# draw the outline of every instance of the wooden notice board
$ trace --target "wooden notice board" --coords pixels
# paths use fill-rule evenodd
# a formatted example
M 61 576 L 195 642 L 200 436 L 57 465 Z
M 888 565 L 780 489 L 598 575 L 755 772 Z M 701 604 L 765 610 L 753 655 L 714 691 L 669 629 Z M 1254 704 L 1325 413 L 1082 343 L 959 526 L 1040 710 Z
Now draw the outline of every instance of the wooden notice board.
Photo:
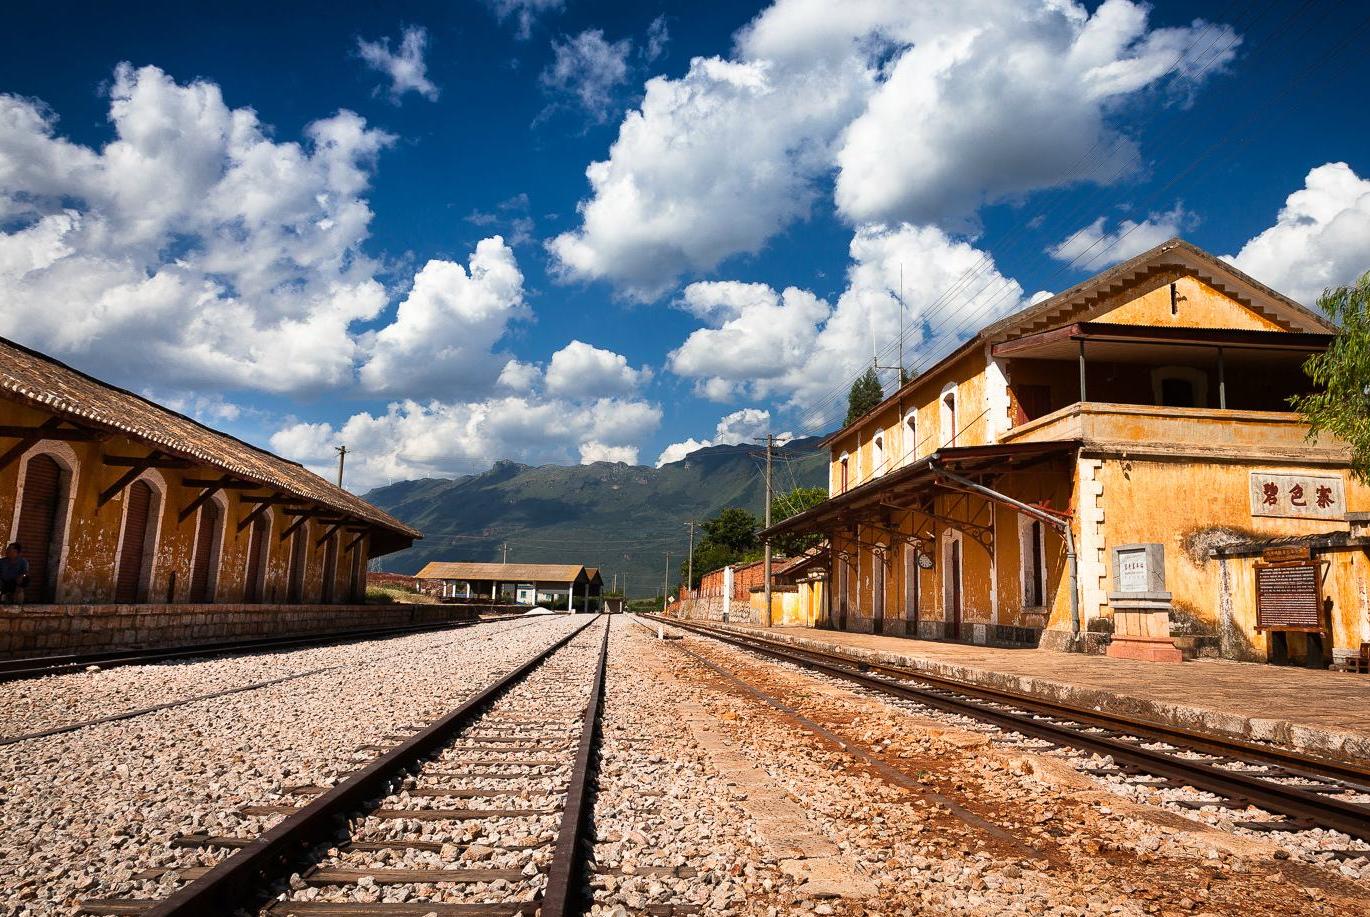
M 1321 609 L 1321 587 L 1322 571 L 1325 561 L 1309 560 L 1305 561 L 1255 565 L 1257 629 L 1314 632 L 1323 632 Z

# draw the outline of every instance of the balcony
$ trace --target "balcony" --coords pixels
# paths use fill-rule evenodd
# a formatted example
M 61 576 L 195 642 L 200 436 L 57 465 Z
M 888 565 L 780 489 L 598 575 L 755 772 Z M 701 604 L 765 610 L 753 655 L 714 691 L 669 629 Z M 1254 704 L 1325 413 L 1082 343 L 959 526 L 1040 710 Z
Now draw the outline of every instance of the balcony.
M 1348 451 L 1340 440 L 1327 435 L 1315 444 L 1307 442 L 1308 427 L 1295 412 L 1182 407 L 1096 402 L 1078 402 L 1012 428 L 999 439 L 1004 443 L 1021 443 L 1078 440 L 1086 445 L 1111 445 L 1133 454 L 1179 454 L 1281 459 L 1301 458 L 1311 462 L 1346 462 Z

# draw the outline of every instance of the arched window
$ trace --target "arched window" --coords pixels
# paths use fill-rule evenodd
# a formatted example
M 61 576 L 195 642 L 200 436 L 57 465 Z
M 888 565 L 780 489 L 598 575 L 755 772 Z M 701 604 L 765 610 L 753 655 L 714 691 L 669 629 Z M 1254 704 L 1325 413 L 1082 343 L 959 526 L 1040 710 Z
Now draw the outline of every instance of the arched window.
M 80 463 L 70 445 L 59 441 L 42 441 L 29 448 L 20 459 L 14 516 L 11 525 L 9 542 L 19 542 L 29 563 L 29 584 L 25 591 L 25 602 L 40 603 L 60 601 L 61 586 L 67 555 L 68 533 Z
M 939 401 L 940 427 L 940 441 L 942 446 L 955 446 L 958 433 L 957 398 L 957 392 L 955 383 L 951 383 L 942 389 Z
M 840 457 L 839 462 L 839 470 L 838 493 L 843 493 L 847 491 L 850 485 L 850 455 L 844 452 Z
M 881 429 L 876 431 L 872 439 L 872 463 L 871 478 L 877 477 L 884 473 L 885 467 L 885 431 Z
M 193 603 L 214 603 L 217 591 L 227 519 L 227 500 L 220 492 L 199 508 L 197 514 L 196 533 L 193 550 L 189 601 Z
M 903 423 L 903 454 L 905 463 L 911 462 L 917 458 L 918 443 L 917 430 L 917 419 L 916 410 L 911 410 L 906 413 Z
M 118 604 L 149 602 L 155 567 L 166 488 L 160 474 L 154 470 L 148 470 L 128 485 L 123 492 L 123 511 L 120 536 L 116 556 L 116 571 L 114 599 Z

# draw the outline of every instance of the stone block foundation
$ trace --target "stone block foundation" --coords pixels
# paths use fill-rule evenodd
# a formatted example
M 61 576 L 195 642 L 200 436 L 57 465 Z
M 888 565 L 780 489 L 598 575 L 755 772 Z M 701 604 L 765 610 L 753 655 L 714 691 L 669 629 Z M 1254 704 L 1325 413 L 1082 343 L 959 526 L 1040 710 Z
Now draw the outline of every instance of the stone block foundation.
M 0 659 L 209 644 L 259 638 L 325 635 L 331 633 L 389 627 L 433 625 L 473 620 L 480 609 L 469 606 L 405 604 L 377 605 L 168 604 L 164 605 L 46 605 L 0 606 Z

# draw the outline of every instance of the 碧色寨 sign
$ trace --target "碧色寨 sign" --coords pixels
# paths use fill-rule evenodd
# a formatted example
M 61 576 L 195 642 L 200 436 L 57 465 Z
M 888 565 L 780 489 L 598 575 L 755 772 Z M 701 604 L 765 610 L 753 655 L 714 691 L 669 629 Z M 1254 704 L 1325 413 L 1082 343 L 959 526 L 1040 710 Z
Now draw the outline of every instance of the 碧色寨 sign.
M 1346 511 L 1344 485 L 1342 476 L 1280 473 L 1250 472 L 1250 503 L 1252 516 L 1337 519 L 1344 519 Z

